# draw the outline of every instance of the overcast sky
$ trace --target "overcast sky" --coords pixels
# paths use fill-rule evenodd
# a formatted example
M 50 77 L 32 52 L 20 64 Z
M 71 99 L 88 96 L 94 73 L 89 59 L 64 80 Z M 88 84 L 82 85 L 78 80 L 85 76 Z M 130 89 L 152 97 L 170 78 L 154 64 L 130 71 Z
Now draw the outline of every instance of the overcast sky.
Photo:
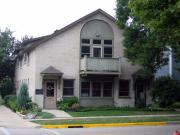
M 115 17 L 115 12 L 116 0 L 0 0 L 0 29 L 4 30 L 5 27 L 10 28 L 10 30 L 14 32 L 14 36 L 19 39 L 25 35 L 29 35 L 35 37 L 51 34 L 54 30 L 59 29 L 80 18 L 95 10 L 100 8 L 111 15 Z

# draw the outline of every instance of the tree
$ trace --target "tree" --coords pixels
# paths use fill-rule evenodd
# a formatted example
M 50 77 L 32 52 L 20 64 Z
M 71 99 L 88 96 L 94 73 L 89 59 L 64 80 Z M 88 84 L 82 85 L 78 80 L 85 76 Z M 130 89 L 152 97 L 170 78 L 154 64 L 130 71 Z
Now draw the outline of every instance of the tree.
M 5 78 L 3 77 L 10 76 L 12 78 L 14 74 L 14 66 L 13 55 L 15 48 L 15 39 L 12 35 L 12 33 L 9 29 L 5 29 L 5 31 L 1 31 L 0 29 L 0 78 Z
M 11 78 L 10 78 L 6 76 L 7 77 L 3 78 L 2 82 L 1 80 L 0 90 L 0 94 L 1 94 L 3 98 L 7 95 L 12 94 L 13 90 L 13 84 Z
M 154 73 L 159 68 L 167 62 L 167 57 L 164 57 L 164 52 L 168 51 L 168 47 L 172 44 L 174 45 L 173 48 L 175 51 L 177 56 L 180 52 L 180 47 L 178 48 L 179 44 L 177 38 L 178 34 L 173 38 L 172 38 L 174 42 L 168 42 L 168 40 L 164 40 L 168 34 L 166 33 L 161 34 L 162 30 L 156 31 L 151 29 L 144 20 L 141 19 L 144 18 L 140 15 L 142 14 L 147 18 L 147 23 L 148 21 L 148 16 L 145 16 L 144 14 L 148 14 L 144 12 L 138 12 L 141 8 L 145 10 L 148 8 L 150 10 L 146 11 L 150 14 L 155 14 L 157 13 L 152 10 L 157 8 L 157 6 L 152 4 L 153 5 L 138 4 L 141 3 L 147 3 L 147 1 L 159 1 L 157 0 L 143 0 L 145 1 L 139 0 L 117 0 L 117 10 L 116 8 L 117 23 L 120 27 L 124 29 L 123 36 L 124 34 L 124 39 L 123 43 L 125 48 L 124 53 L 125 51 L 125 57 L 129 58 L 133 63 L 135 63 L 139 64 L 147 71 L 151 73 Z M 158 3 L 160 7 L 164 7 L 163 3 Z M 172 43 L 176 42 L 176 46 Z M 164 26 L 161 26 L 161 30 L 162 28 Z
M 23 83 L 20 88 L 20 91 L 17 98 L 17 106 L 19 110 L 23 110 L 23 111 L 28 109 L 29 107 L 29 102 L 31 102 L 31 100 L 29 96 L 28 90 L 28 86 L 24 83 Z
M 153 99 L 153 101 L 156 103 L 161 107 L 167 107 L 178 101 L 180 101 L 180 85 L 178 81 L 173 79 L 168 76 L 164 76 L 159 78 L 158 78 L 154 81 L 153 85 L 152 94 L 151 92 Z

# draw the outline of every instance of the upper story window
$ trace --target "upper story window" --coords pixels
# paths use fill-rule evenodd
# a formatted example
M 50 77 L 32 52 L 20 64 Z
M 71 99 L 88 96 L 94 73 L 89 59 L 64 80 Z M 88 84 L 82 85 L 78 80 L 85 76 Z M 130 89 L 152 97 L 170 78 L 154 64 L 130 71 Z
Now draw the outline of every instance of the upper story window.
M 94 21 L 90 21 L 85 24 L 81 31 L 81 57 L 84 57 L 85 55 L 88 57 L 109 57 L 109 58 L 113 57 L 113 41 L 114 35 L 112 29 L 109 24 L 101 20 L 92 20 Z

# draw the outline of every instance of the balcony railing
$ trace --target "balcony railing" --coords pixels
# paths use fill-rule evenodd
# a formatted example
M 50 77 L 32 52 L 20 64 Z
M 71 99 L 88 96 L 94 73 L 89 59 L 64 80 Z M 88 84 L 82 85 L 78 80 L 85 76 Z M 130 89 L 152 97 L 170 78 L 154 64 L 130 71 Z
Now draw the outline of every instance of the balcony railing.
M 80 71 L 81 69 L 80 74 L 102 74 L 100 73 L 105 74 L 120 74 L 121 72 L 121 65 L 120 58 L 94 58 L 84 57 L 81 59 L 80 66 L 81 64 Z

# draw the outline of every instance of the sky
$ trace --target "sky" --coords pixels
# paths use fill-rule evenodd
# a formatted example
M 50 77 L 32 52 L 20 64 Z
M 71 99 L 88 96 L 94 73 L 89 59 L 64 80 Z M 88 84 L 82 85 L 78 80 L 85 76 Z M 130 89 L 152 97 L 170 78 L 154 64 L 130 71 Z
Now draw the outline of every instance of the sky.
M 55 30 L 60 29 L 65 26 L 90 13 L 100 8 L 106 12 L 114 17 L 115 17 L 116 0 L 0 0 L 0 29 L 3 30 L 8 27 L 12 32 L 13 30 L 13 36 L 20 40 L 24 35 L 28 35 L 30 36 L 37 37 L 47 35 L 53 33 Z

